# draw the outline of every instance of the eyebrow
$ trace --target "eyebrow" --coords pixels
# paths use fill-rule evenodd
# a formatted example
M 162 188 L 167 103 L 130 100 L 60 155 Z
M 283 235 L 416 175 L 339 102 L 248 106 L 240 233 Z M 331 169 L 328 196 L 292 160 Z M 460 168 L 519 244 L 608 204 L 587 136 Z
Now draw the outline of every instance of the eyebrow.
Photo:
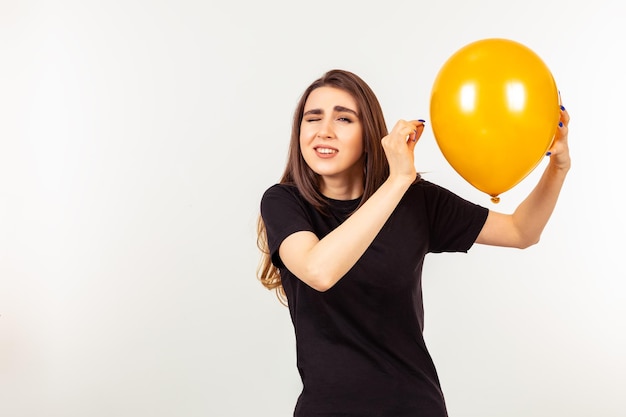
M 358 116 L 357 112 L 349 108 L 342 106 L 336 105 L 333 110 L 336 112 L 345 112 L 350 113 L 358 117 Z M 321 109 L 312 109 L 307 111 L 302 115 L 305 116 L 311 114 L 323 114 L 323 110 Z

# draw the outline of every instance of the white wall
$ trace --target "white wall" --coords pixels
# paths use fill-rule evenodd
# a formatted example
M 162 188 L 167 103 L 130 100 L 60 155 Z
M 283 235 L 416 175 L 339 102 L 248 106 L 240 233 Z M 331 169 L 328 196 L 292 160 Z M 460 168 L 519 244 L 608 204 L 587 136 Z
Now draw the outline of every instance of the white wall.
M 540 55 L 552 70 L 572 119 L 570 137 L 573 167 L 554 215 L 539 245 L 523 251 L 476 247 L 467 255 L 430 255 L 425 271 L 426 339 L 439 370 L 451 417 L 521 416 L 616 417 L 626 415 L 626 331 L 623 192 L 623 130 L 625 5 L 619 0 L 573 2 L 542 0 L 507 2 L 493 0 L 459 1 L 246 1 L 210 2 L 186 0 L 32 1 L 0 0 L 0 415 L 8 417 L 290 416 L 300 387 L 295 365 L 293 333 L 287 310 L 256 281 L 255 223 L 260 195 L 283 171 L 293 108 L 303 88 L 329 68 L 344 68 L 360 74 L 378 94 L 390 125 L 398 118 L 428 117 L 430 87 L 442 63 L 463 44 L 497 35 L 524 43 Z M 503 196 L 498 206 L 462 180 L 443 159 L 428 128 L 417 147 L 416 167 L 430 179 L 492 209 L 511 211 L 527 194 L 544 165 Z

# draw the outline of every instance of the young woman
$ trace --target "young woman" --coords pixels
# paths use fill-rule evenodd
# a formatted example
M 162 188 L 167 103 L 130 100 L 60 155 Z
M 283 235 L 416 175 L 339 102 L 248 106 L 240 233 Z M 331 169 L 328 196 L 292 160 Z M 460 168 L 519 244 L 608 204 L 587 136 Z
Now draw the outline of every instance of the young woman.
M 424 120 L 399 120 L 388 133 L 379 102 L 367 84 L 354 73 L 333 69 L 311 84 L 305 91 L 295 111 L 287 166 L 279 183 L 270 187 L 262 197 L 257 241 L 263 253 L 258 273 L 261 281 L 267 288 L 276 289 L 288 305 L 296 336 L 297 365 L 304 386 L 293 413 L 298 417 L 331 416 L 405 416 L 442 417 L 448 415 L 436 371 L 423 339 L 423 309 L 421 287 L 421 274 L 424 257 L 428 252 L 467 252 L 474 243 L 521 248 L 536 244 L 553 210 L 570 165 L 567 137 L 568 114 L 563 107 L 549 162 L 537 186 L 512 214 L 502 214 L 471 203 L 441 187 L 422 179 L 415 169 L 413 150 L 424 128 Z

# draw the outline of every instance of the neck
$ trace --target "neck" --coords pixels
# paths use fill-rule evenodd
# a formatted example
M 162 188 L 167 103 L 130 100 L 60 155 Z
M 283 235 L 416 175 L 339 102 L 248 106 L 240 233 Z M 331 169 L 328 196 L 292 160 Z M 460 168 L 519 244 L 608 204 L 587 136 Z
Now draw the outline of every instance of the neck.
M 360 174 L 359 179 L 355 178 L 351 180 L 330 178 L 326 177 L 321 178 L 320 185 L 320 191 L 325 196 L 337 200 L 351 200 L 359 198 L 363 195 L 364 189 L 363 177 Z

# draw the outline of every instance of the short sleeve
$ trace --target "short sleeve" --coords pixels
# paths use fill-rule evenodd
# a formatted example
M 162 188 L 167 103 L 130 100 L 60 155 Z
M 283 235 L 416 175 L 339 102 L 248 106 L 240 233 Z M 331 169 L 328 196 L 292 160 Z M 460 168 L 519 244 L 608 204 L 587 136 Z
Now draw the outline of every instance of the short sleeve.
M 489 209 L 468 201 L 444 188 L 423 180 L 429 221 L 430 235 L 430 252 L 467 252 L 474 243 L 486 221 Z
M 277 267 L 283 267 L 284 265 L 278 254 L 278 250 L 284 239 L 296 232 L 303 231 L 309 231 L 314 232 L 311 219 L 307 209 L 306 203 L 295 188 L 286 185 L 276 184 L 268 189 L 262 196 L 260 207 L 261 216 L 265 225 L 272 262 Z

